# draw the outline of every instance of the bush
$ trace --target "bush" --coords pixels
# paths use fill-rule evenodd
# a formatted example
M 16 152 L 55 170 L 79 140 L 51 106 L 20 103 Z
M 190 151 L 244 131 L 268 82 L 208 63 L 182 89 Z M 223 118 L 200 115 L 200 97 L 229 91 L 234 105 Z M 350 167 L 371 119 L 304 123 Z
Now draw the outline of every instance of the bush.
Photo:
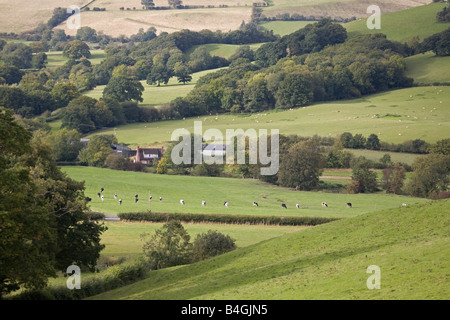
M 193 262 L 202 260 L 222 254 L 235 249 L 236 248 L 235 241 L 229 235 L 225 235 L 219 232 L 211 230 L 209 229 L 207 233 L 199 234 L 194 241 L 193 246 L 192 256 Z

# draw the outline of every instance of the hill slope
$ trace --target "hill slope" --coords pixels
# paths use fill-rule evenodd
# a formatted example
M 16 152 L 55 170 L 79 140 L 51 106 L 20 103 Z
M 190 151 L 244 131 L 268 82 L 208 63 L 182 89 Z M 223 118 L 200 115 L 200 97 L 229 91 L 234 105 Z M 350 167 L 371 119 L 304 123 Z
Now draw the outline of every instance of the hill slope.
M 381 14 L 381 29 L 368 29 L 366 23 L 366 19 L 362 19 L 345 24 L 344 25 L 350 37 L 360 34 L 372 34 L 381 33 L 386 34 L 389 40 L 404 42 L 416 36 L 419 36 L 419 42 L 421 42 L 427 37 L 431 35 L 445 30 L 450 27 L 450 23 L 438 23 L 436 20 L 436 16 L 437 12 L 442 10 L 446 5 L 445 3 L 432 3 L 432 4 L 410 8 L 405 10 L 383 14 L 385 13 L 382 9 Z
M 449 274 L 450 241 L 448 235 L 450 223 L 448 212 L 450 200 L 441 200 L 411 207 L 372 213 L 330 223 L 270 240 L 195 264 L 150 272 L 148 279 L 92 298 L 95 299 L 269 299 L 300 299 L 450 299 Z M 379 266 L 381 273 L 381 289 L 369 290 L 366 283 L 370 275 L 366 271 L 370 265 Z

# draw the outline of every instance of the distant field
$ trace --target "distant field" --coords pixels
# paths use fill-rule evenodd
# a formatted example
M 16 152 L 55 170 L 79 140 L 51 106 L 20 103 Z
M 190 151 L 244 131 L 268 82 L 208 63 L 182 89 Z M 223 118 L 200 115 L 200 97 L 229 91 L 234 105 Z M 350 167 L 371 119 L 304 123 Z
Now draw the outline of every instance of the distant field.
M 435 83 L 450 83 L 450 56 L 441 57 L 437 57 L 433 52 L 428 52 L 424 54 L 420 54 L 413 56 L 405 58 L 406 66 L 406 76 L 413 78 L 416 84 L 423 84 L 427 85 Z
M 67 173 L 72 179 L 85 182 L 86 189 L 85 194 L 93 199 L 90 204 L 91 210 L 103 212 L 113 215 L 120 212 L 145 212 L 149 207 L 148 196 L 152 194 L 151 211 L 156 212 L 169 212 L 262 215 L 275 216 L 308 216 L 331 217 L 348 217 L 389 208 L 400 207 L 403 202 L 410 204 L 427 201 L 423 199 L 381 193 L 377 194 L 342 194 L 318 192 L 301 192 L 264 183 L 258 180 L 250 179 L 224 178 L 169 175 L 162 175 L 120 171 L 88 167 L 61 167 L 62 171 Z M 97 197 L 97 193 L 104 187 L 104 201 Z M 346 202 L 352 202 L 353 208 L 346 208 Z M 138 194 L 140 200 L 135 204 L 135 194 Z M 260 207 L 253 207 L 253 201 L 257 201 Z M 224 207 L 224 201 L 229 201 L 229 208 Z M 324 200 L 328 203 L 328 208 L 321 205 Z M 286 204 L 287 210 L 281 207 L 282 202 Z M 206 200 L 206 206 L 201 206 L 202 200 Z M 184 206 L 179 203 L 182 198 L 185 202 Z M 300 204 L 300 210 L 295 207 L 296 203 Z M 122 205 L 118 203 L 119 198 L 123 200 Z M 117 192 L 118 199 L 112 197 Z M 160 196 L 164 199 L 159 201 Z
M 415 36 L 418 36 L 420 42 L 430 35 L 443 31 L 450 27 L 450 23 L 438 23 L 436 20 L 436 13 L 447 5 L 444 3 L 433 3 L 431 4 L 412 8 L 402 11 L 389 13 L 385 13 L 385 11 L 381 10 L 381 29 L 368 29 L 366 23 L 366 19 L 357 20 L 343 25 L 346 27 L 349 37 L 359 34 L 370 34 L 381 33 L 386 34 L 389 40 L 404 42 Z
M 300 29 L 301 29 L 307 25 L 316 22 L 314 21 L 272 21 L 268 22 L 260 22 L 259 24 L 263 29 L 268 30 L 272 30 L 274 34 L 279 34 L 277 35 L 284 36 L 290 34 Z
M 321 0 L 317 1 L 309 0 L 298 1 L 294 0 L 272 0 L 273 6 L 268 7 L 263 9 L 263 14 L 269 17 L 274 17 L 280 14 L 287 13 L 291 14 L 296 13 L 308 17 L 312 16 L 317 18 L 322 16 L 334 18 L 350 18 L 354 17 L 359 18 L 365 18 L 369 16 L 366 11 L 368 6 L 373 5 L 378 5 L 384 13 L 402 10 L 432 2 L 429 0 L 379 0 L 375 1 L 369 0 Z
M 155 27 L 158 33 L 163 32 L 172 32 L 179 31 L 183 29 L 189 29 L 193 31 L 200 31 L 204 29 L 208 29 L 213 31 L 220 30 L 224 32 L 238 29 L 242 21 L 249 22 L 251 14 L 251 6 L 245 7 L 213 8 L 190 9 L 176 10 L 128 10 L 122 11 L 118 8 L 126 5 L 122 2 L 117 8 L 100 12 L 88 11 L 81 12 L 81 25 L 88 26 L 107 35 L 116 36 L 124 35 L 129 36 L 138 32 L 142 28 L 146 30 L 150 27 Z M 57 27 L 65 30 L 68 35 L 74 35 L 77 31 L 68 29 L 65 23 Z
M 51 51 L 53 52 L 48 52 L 46 53 L 48 62 L 47 67 L 48 68 L 56 68 L 61 66 L 65 64 L 68 60 L 68 58 L 64 56 L 63 55 L 62 51 Z M 91 57 L 89 60 L 93 66 L 94 65 L 98 64 L 107 57 L 105 53 L 104 50 L 91 50 Z
M 213 69 L 202 71 L 192 74 L 192 81 L 184 85 L 179 83 L 178 82 L 176 77 L 171 78 L 167 85 L 162 84 L 159 88 L 157 85 L 149 85 L 144 81 L 140 81 L 144 87 L 144 91 L 142 96 L 143 100 L 142 105 L 150 105 L 155 106 L 163 104 L 168 103 L 178 97 L 183 97 L 187 95 L 194 87 L 199 78 L 205 75 L 210 72 L 214 72 L 220 69 Z M 85 92 L 84 94 L 93 98 L 98 99 L 102 97 L 104 89 L 107 86 L 103 85 L 96 87 L 92 90 Z
M 155 144 L 163 144 L 171 139 L 171 134 L 175 129 L 184 128 L 193 133 L 194 121 L 202 121 L 203 132 L 210 128 L 216 128 L 222 131 L 224 138 L 226 129 L 268 129 L 278 129 L 280 134 L 288 135 L 293 134 L 304 136 L 312 136 L 316 134 L 322 136 L 335 136 L 346 131 L 353 133 L 361 133 L 367 137 L 372 133 L 377 134 L 380 140 L 392 143 L 401 143 L 407 140 L 421 139 L 431 143 L 450 136 L 450 88 L 444 86 L 438 87 L 431 86 L 427 87 L 416 87 L 391 91 L 368 96 L 358 99 L 316 104 L 311 106 L 290 110 L 281 111 L 275 110 L 251 115 L 226 114 L 207 116 L 183 120 L 165 121 L 150 123 L 137 123 L 117 127 L 116 132 L 119 141 L 134 146 L 138 145 L 143 146 Z M 113 128 L 105 130 L 98 131 L 90 135 L 101 134 L 113 134 Z
M 39 23 L 44 23 L 51 19 L 54 8 L 59 7 L 67 8 L 72 5 L 78 6 L 82 6 L 91 1 L 89 0 L 41 0 L 37 1 L 21 0 L 0 0 L 0 32 L 12 32 L 19 33 L 33 29 L 37 27 Z
M 193 52 L 196 48 L 201 47 L 205 48 L 212 56 L 219 56 L 227 58 L 227 59 L 234 54 L 239 47 L 241 47 L 241 45 L 220 44 L 212 43 L 211 44 L 207 44 L 195 46 L 189 49 L 186 53 L 189 54 Z M 257 43 L 253 44 L 249 44 L 250 49 L 255 50 L 257 50 L 264 43 Z
M 424 155 L 416 154 L 397 152 L 377 151 L 373 150 L 351 149 L 345 149 L 350 152 L 356 156 L 363 156 L 370 160 L 379 161 L 385 154 L 389 154 L 393 163 L 399 162 L 404 163 L 411 165 L 417 157 L 421 157 Z

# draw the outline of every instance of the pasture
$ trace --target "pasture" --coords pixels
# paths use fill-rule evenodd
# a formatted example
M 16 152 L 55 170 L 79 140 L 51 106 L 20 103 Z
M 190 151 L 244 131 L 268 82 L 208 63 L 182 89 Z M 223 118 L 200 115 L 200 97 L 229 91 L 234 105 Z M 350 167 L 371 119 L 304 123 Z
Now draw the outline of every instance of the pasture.
M 142 242 L 140 235 L 144 233 L 152 234 L 158 229 L 162 228 L 162 223 L 119 222 L 118 222 L 104 222 L 108 229 L 102 236 L 101 243 L 105 245 L 105 249 L 101 253 L 101 260 L 111 259 L 112 260 L 121 258 L 132 259 L 142 255 Z M 189 234 L 192 242 L 198 234 L 205 233 L 209 230 L 215 230 L 229 236 L 234 239 L 237 247 L 241 248 L 249 246 L 265 240 L 306 229 L 309 227 L 299 226 L 279 226 L 247 225 L 218 224 L 206 223 L 196 224 L 190 223 L 183 223 L 183 226 Z
M 52 51 L 50 52 L 46 52 L 48 64 L 47 63 L 47 68 L 52 69 L 59 67 L 65 64 L 69 59 L 63 55 L 62 51 Z M 104 50 L 100 50 L 99 49 L 95 50 L 90 50 L 91 54 L 91 58 L 88 59 L 91 63 L 93 66 L 97 64 L 100 64 L 106 57 Z
M 424 53 L 405 58 L 406 68 L 406 76 L 410 77 L 414 79 L 415 84 L 428 85 L 438 83 L 450 83 L 450 72 L 448 71 L 450 66 L 450 56 L 438 57 L 432 51 Z
M 278 129 L 280 134 L 287 135 L 294 134 L 302 136 L 312 136 L 316 134 L 322 136 L 336 136 L 347 131 L 353 134 L 360 133 L 367 137 L 372 133 L 376 133 L 381 141 L 393 143 L 401 143 L 408 140 L 420 139 L 433 143 L 446 137 L 450 134 L 450 91 L 448 87 L 442 86 L 430 86 L 426 87 L 416 87 L 385 92 L 363 97 L 358 99 L 319 103 L 306 107 L 289 110 L 274 110 L 256 114 L 224 114 L 200 117 L 150 123 L 138 123 L 119 126 L 115 129 L 117 139 L 122 143 L 126 143 L 132 146 L 162 145 L 171 140 L 172 133 L 175 129 L 184 128 L 193 133 L 194 121 L 202 121 L 203 132 L 211 127 L 221 130 L 225 139 L 226 129 L 267 129 L 270 134 L 270 129 Z M 94 132 L 90 136 L 97 134 L 114 134 L 114 128 Z
M 245 179 L 151 174 L 147 173 L 129 172 L 89 167 L 60 167 L 68 176 L 77 181 L 85 181 L 85 195 L 93 200 L 88 204 L 91 210 L 101 212 L 114 217 L 119 212 L 144 212 L 150 208 L 154 212 L 193 213 L 236 214 L 274 216 L 307 216 L 339 218 L 349 217 L 390 208 L 398 208 L 404 203 L 410 204 L 428 201 L 423 199 L 379 193 L 375 194 L 343 194 L 319 192 L 301 192 L 264 183 L 254 179 Z M 104 201 L 96 195 L 103 188 Z M 353 208 L 347 208 L 346 202 L 352 202 Z M 135 194 L 138 194 L 139 201 L 135 204 Z M 228 209 L 224 205 L 224 200 L 229 202 Z M 253 206 L 253 200 L 259 203 L 258 207 Z M 281 207 L 282 202 L 286 204 L 287 209 Z M 206 206 L 202 206 L 202 200 L 206 200 Z M 322 206 L 322 202 L 326 202 L 328 207 Z M 180 204 L 180 200 L 184 200 L 185 205 Z M 153 200 L 148 203 L 150 194 Z M 296 208 L 297 202 L 301 208 Z M 119 199 L 123 201 L 120 206 Z M 158 197 L 163 197 L 161 202 Z M 113 198 L 116 193 L 117 199 Z
M 387 39 L 395 41 L 405 42 L 416 36 L 419 37 L 419 42 L 422 42 L 425 38 L 434 34 L 445 30 L 450 27 L 448 23 L 438 23 L 436 20 L 436 16 L 437 12 L 442 10 L 446 5 L 445 3 L 434 3 L 396 12 L 386 13 L 381 7 L 381 29 L 367 29 L 366 19 L 362 19 L 344 24 L 350 38 L 351 37 L 360 34 L 371 34 L 382 33 L 387 35 Z M 368 13 L 366 16 L 370 16 Z
M 140 81 L 144 88 L 142 96 L 143 100 L 142 105 L 158 106 L 159 105 L 168 103 L 178 97 L 185 97 L 194 87 L 199 78 L 211 72 L 214 72 L 221 69 L 218 69 L 214 69 L 197 72 L 192 74 L 192 81 L 185 84 L 179 83 L 176 77 L 172 77 L 169 81 L 167 85 L 163 84 L 160 86 L 147 84 L 145 80 Z M 99 99 L 103 96 L 103 92 L 106 85 L 99 85 L 93 89 L 85 92 L 84 94 L 95 99 Z
M 450 297 L 450 288 L 448 284 L 448 262 L 450 244 L 448 234 L 449 217 L 448 212 L 449 200 L 441 200 L 410 207 L 385 210 L 329 223 L 268 240 L 190 265 L 151 271 L 145 280 L 89 298 L 93 300 L 101 299 L 112 300 L 183 300 L 187 299 L 204 300 L 253 300 L 312 300 L 316 299 L 363 300 L 407 300 L 411 299 L 446 300 Z M 371 274 L 366 271 L 372 264 L 380 268 L 380 289 L 370 290 L 366 284 Z

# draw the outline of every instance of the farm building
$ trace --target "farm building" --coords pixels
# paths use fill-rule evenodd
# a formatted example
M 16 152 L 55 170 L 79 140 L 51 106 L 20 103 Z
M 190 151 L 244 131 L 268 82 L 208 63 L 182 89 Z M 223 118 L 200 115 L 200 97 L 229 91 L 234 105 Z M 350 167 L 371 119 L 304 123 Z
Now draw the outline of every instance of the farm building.
M 140 148 L 138 145 L 136 152 L 136 157 L 135 161 L 136 163 L 149 164 L 153 164 L 154 159 L 159 160 L 163 157 L 164 149 L 163 147 L 159 148 Z
M 208 144 L 210 145 L 203 144 L 202 147 L 202 154 L 205 156 L 219 156 L 217 157 L 225 156 L 226 152 L 226 145 Z
M 111 144 L 111 148 L 112 148 L 114 152 L 128 158 L 128 157 L 132 157 L 136 155 L 137 151 L 127 147 L 116 144 Z

